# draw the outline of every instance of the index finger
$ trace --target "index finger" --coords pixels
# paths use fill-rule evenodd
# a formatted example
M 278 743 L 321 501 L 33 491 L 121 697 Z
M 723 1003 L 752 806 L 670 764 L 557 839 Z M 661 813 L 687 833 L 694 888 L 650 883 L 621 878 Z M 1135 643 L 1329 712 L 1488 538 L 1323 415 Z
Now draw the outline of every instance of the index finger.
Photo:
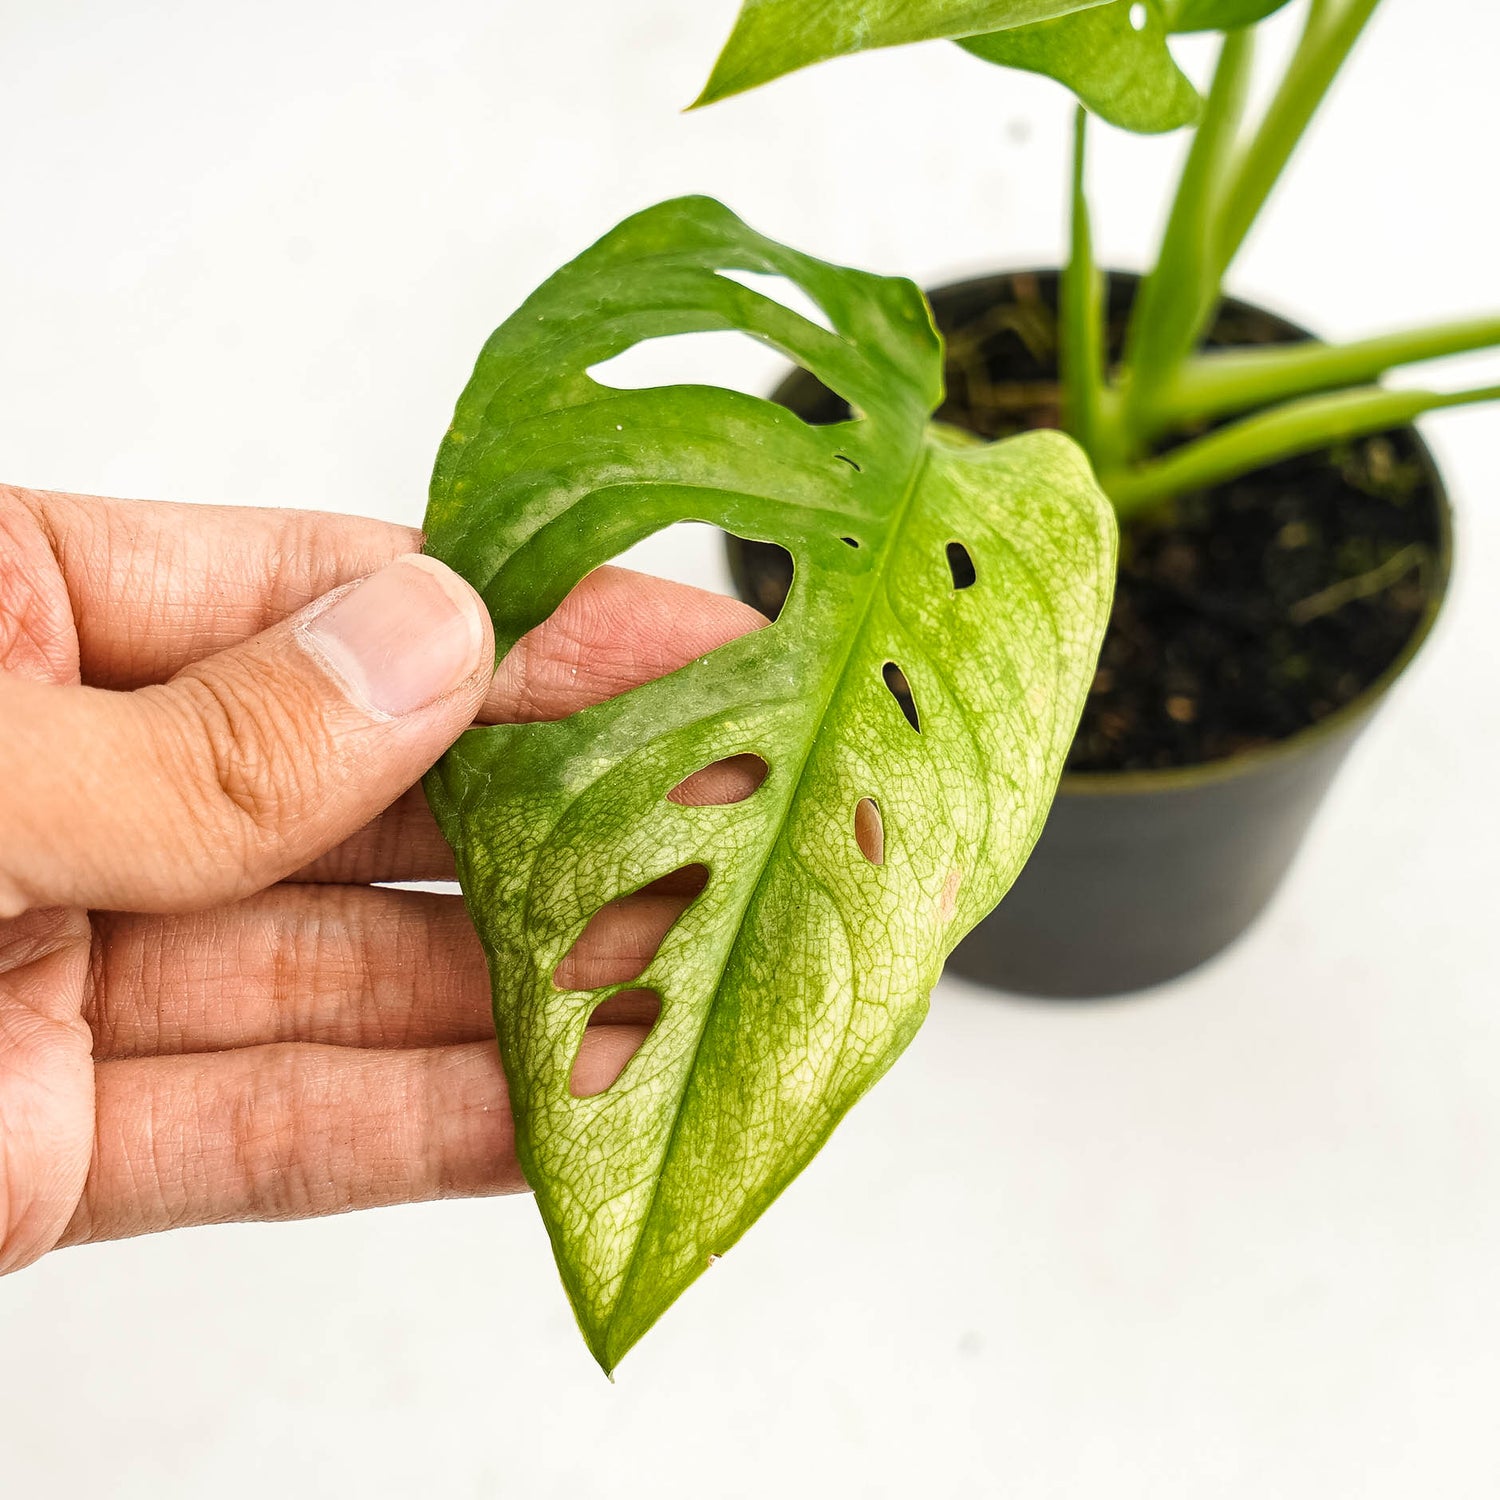
M 420 550 L 422 534 L 415 529 L 360 517 L 310 511 L 122 500 L 20 489 L 0 491 L 0 504 L 12 503 L 37 527 L 55 558 L 66 588 L 79 641 L 82 680 L 86 685 L 123 690 L 166 681 L 184 667 L 270 628 L 331 590 L 377 571 L 400 555 Z
M 79 641 L 81 682 L 89 686 L 124 690 L 164 682 L 191 664 L 271 628 L 326 593 L 378 570 L 400 555 L 421 550 L 421 531 L 368 518 L 315 511 L 136 501 L 0 488 L 0 506 L 11 500 L 39 528 L 62 573 Z M 662 676 L 767 620 L 748 606 L 717 594 L 606 566 L 586 577 L 555 614 L 519 643 L 501 667 L 480 713 L 483 722 L 555 718 Z

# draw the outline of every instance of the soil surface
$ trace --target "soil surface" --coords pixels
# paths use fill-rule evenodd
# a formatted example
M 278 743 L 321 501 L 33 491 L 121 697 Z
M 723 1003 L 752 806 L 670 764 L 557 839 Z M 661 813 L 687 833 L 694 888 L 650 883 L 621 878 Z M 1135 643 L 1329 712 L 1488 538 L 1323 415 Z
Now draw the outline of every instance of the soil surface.
M 1443 585 L 1441 511 L 1434 470 L 1415 433 L 1406 428 L 1277 465 L 1214 489 L 1186 494 L 1163 516 L 1122 529 L 1120 572 L 1111 623 L 1068 768 L 1074 772 L 1140 770 L 1197 765 L 1277 742 L 1324 719 L 1375 683 L 1400 656 Z M 948 342 L 948 398 L 937 417 L 991 439 L 1057 423 L 1055 275 L 1021 273 L 934 293 L 934 306 Z M 735 563 L 745 597 L 774 615 L 789 585 L 789 559 L 779 549 L 752 546 Z M 1301 331 L 1267 313 L 1226 302 L 1208 342 L 1215 346 L 1294 341 Z M 789 403 L 811 421 L 840 421 L 848 408 L 805 374 Z M 1136 281 L 1116 276 L 1110 283 L 1110 333 L 1117 352 Z

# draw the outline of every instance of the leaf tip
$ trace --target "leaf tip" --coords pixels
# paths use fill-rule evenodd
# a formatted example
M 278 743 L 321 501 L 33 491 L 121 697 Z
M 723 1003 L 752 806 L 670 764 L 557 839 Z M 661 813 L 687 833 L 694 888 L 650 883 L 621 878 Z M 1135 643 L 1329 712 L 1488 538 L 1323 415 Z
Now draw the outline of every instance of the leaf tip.
M 611 1337 L 611 1326 L 607 1324 L 602 1328 L 596 1329 L 585 1326 L 583 1332 L 588 1349 L 602 1373 L 611 1385 L 616 1384 L 616 1375 L 620 1362 L 638 1340 L 639 1335 L 632 1337 L 621 1346 L 618 1340 Z
M 571 1284 L 565 1277 L 578 1326 L 586 1346 L 602 1373 L 613 1384 L 620 1363 L 650 1328 L 655 1318 L 643 1320 L 633 1316 L 617 1302 L 611 1306 L 591 1306 L 585 1301 L 572 1296 Z
M 607 1321 L 602 1325 L 586 1315 L 582 1309 L 575 1307 L 578 1324 L 586 1346 L 603 1374 L 611 1384 L 615 1384 L 615 1375 L 620 1356 L 611 1350 L 609 1336 L 609 1325 Z
M 754 85 L 735 81 L 728 73 L 722 57 L 699 95 L 685 108 L 684 113 L 694 112 L 745 91 Z
M 743 85 L 736 87 L 729 75 L 731 71 L 728 62 L 732 40 L 719 56 L 709 77 L 696 98 L 686 108 L 686 112 L 692 112 L 718 102 L 735 93 L 742 91 Z
M 788 64 L 777 59 L 767 48 L 764 27 L 757 24 L 748 4 L 738 17 L 734 28 L 718 56 L 708 80 L 699 96 L 688 109 L 694 110 L 752 90 L 781 76 L 806 62 Z

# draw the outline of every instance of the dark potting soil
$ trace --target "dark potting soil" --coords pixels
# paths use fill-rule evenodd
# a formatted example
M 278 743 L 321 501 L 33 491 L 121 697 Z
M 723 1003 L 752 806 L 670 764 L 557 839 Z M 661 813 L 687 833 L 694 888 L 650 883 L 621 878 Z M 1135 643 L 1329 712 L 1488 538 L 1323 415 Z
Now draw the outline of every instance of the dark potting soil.
M 1270 467 L 1214 489 L 1184 494 L 1166 514 L 1122 528 L 1121 564 L 1111 623 L 1068 767 L 1081 772 L 1157 769 L 1201 764 L 1274 743 L 1326 718 L 1374 684 L 1401 655 L 1441 588 L 1443 528 L 1431 464 L 1411 430 L 1398 430 Z M 991 439 L 1058 424 L 1056 275 L 1041 272 L 993 278 L 934 293 L 934 307 L 948 343 L 948 397 L 937 418 Z M 1207 342 L 1214 347 L 1296 341 L 1301 331 L 1265 312 L 1226 301 Z M 735 568 L 747 597 L 774 615 L 790 580 L 784 553 L 751 544 Z M 811 421 L 837 421 L 848 413 L 842 402 L 804 374 L 789 402 Z M 1116 276 L 1110 280 L 1109 333 L 1118 353 L 1136 278 Z

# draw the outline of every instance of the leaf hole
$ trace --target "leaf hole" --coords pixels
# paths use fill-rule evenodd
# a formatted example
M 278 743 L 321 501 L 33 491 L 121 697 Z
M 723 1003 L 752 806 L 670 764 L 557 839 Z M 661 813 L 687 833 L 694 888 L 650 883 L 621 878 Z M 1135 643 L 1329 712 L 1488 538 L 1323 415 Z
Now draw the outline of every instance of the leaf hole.
M 854 815 L 854 831 L 856 843 L 864 857 L 872 865 L 881 867 L 884 863 L 884 834 L 883 821 L 877 803 L 869 797 L 864 797 L 856 804 Z
M 748 271 L 732 268 L 718 269 L 716 274 L 759 294 L 777 303 L 830 333 L 836 332 L 824 309 L 805 289 L 787 277 L 778 274 Z
M 955 541 L 947 544 L 946 555 L 955 590 L 961 591 L 970 587 L 975 583 L 977 576 L 974 563 L 969 552 L 961 543 Z
M 697 898 L 706 888 L 711 877 L 709 867 L 700 863 L 694 863 L 680 868 L 647 884 L 636 894 L 651 896 L 685 896 L 690 901 Z
M 748 601 L 770 621 L 777 620 L 790 593 L 795 571 L 795 562 L 790 552 L 780 544 L 758 540 L 740 540 L 740 544 L 730 550 L 730 571 L 739 596 Z
M 914 731 L 921 733 L 920 717 L 911 687 L 903 671 L 893 662 L 887 661 L 881 671 L 886 686 L 896 701 L 906 719 Z
M 861 544 L 856 538 L 849 536 L 844 536 L 841 540 L 848 546 L 854 549 L 858 549 Z
M 587 374 L 596 384 L 616 391 L 634 391 L 684 385 L 719 388 L 753 396 L 762 396 L 775 363 L 767 350 L 743 332 L 722 329 L 663 335 L 641 340 L 623 351 L 588 368 Z M 628 438 L 630 430 L 622 418 L 621 435 Z
M 839 453 L 834 455 L 835 459 L 844 463 L 856 472 L 862 472 L 862 468 L 860 464 L 852 458 L 845 454 Z
M 614 994 L 601 1002 L 590 1015 L 584 1035 L 570 1073 L 569 1089 L 574 1098 L 595 1098 L 611 1089 L 646 1042 L 660 1017 L 661 1001 L 658 993 L 650 989 L 634 989 Z
M 707 886 L 711 874 L 705 865 L 697 864 L 682 867 L 636 891 L 609 902 L 598 910 L 553 972 L 553 987 L 563 991 L 587 991 L 635 981 L 650 967 L 669 931 Z
M 1149 14 L 1145 3 L 1136 3 L 1131 6 L 1129 13 L 1129 19 L 1132 29 L 1138 33 L 1146 30 L 1149 22 Z
M 679 805 L 693 807 L 736 805 L 746 801 L 756 793 L 764 782 L 769 768 L 764 759 L 752 753 L 744 753 L 712 763 L 684 779 L 668 793 L 668 800 Z

